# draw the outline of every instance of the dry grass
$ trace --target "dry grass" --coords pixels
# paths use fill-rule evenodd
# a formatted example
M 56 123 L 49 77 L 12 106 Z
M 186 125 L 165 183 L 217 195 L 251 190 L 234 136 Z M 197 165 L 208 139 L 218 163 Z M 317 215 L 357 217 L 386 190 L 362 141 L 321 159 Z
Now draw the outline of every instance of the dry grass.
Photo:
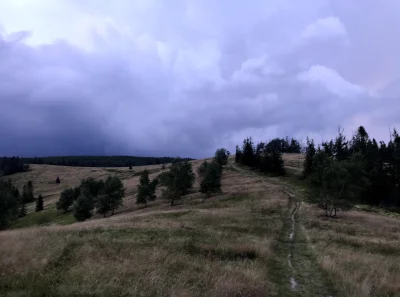
M 133 172 L 123 168 L 80 168 L 43 165 L 33 165 L 30 172 L 11 176 L 12 180 L 20 186 L 30 179 L 34 182 L 37 192 L 45 195 L 46 211 L 50 214 L 61 190 L 67 187 L 79 185 L 81 179 L 87 177 L 104 178 L 109 174 L 117 174 L 123 179 L 128 194 L 124 201 L 124 206 L 117 215 L 104 219 L 97 217 L 86 222 L 64 225 L 57 219 L 53 225 L 0 232 L 0 296 L 317 296 L 305 291 L 305 283 L 308 278 L 307 286 L 315 286 L 321 268 L 340 296 L 400 296 L 400 218 L 359 211 L 342 212 L 338 219 L 328 219 L 321 215 L 321 211 L 305 203 L 301 206 L 297 221 L 299 230 L 296 234 L 297 244 L 293 245 L 293 264 L 296 269 L 296 278 L 303 286 L 304 291 L 290 292 L 290 286 L 285 270 L 287 266 L 286 251 L 279 251 L 278 247 L 286 247 L 282 239 L 287 237 L 285 226 L 287 222 L 288 200 L 279 185 L 282 180 L 274 179 L 274 186 L 254 173 L 246 174 L 246 170 L 237 171 L 234 167 L 227 165 L 223 175 L 223 194 L 206 199 L 198 193 L 198 178 L 194 190 L 172 209 L 166 201 L 157 200 L 145 208 L 134 205 L 134 195 L 139 179 L 137 173 L 146 167 L 134 167 Z M 284 154 L 285 165 L 295 173 L 300 171 L 304 155 Z M 153 178 L 161 172 L 161 165 L 145 166 L 151 170 Z M 58 174 L 62 178 L 62 184 L 58 186 L 53 181 Z M 194 172 L 202 161 L 193 161 Z M 285 184 L 294 177 L 285 177 Z M 282 290 L 282 286 L 289 286 L 289 291 Z
M 321 211 L 311 206 L 305 205 L 302 210 L 303 222 L 312 245 L 316 250 L 319 263 L 334 281 L 337 289 L 342 291 L 342 296 L 400 296 L 400 220 L 379 215 L 357 211 L 342 213 L 338 219 L 330 219 L 321 215 Z
M 162 200 L 153 203 L 147 208 L 139 208 L 105 219 L 98 219 L 62 226 L 56 225 L 0 232 L 0 296 L 261 296 L 276 295 L 276 287 L 270 280 L 267 264 L 273 256 L 271 247 L 281 228 L 281 217 L 287 202 L 287 197 L 280 192 L 277 186 L 267 186 L 259 183 L 250 177 L 244 177 L 232 170 L 225 170 L 222 195 L 205 200 L 199 193 L 193 193 L 184 198 L 177 207 L 172 208 Z M 92 173 L 89 168 L 76 168 L 73 173 L 63 172 L 63 186 L 77 184 L 87 171 L 101 177 L 107 175 L 102 168 Z M 56 174 L 43 172 L 38 183 L 43 190 L 52 188 L 44 182 Z M 134 187 L 137 177 L 125 178 L 125 185 Z M 194 164 L 195 169 L 201 163 L 197 160 Z

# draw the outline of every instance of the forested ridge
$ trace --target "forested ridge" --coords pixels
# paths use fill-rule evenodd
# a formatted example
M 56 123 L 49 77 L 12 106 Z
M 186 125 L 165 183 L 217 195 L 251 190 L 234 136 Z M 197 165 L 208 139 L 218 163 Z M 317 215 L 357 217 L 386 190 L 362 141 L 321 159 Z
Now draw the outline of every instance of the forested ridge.
M 44 157 L 26 158 L 22 158 L 24 163 L 33 164 L 42 164 L 55 165 L 68 166 L 91 167 L 119 167 L 140 166 L 160 164 L 170 163 L 177 158 L 165 157 L 150 157 L 128 156 L 57 156 L 53 157 Z M 188 158 L 178 158 L 182 160 L 192 160 L 194 159 Z
M 32 158 L 10 157 L 4 157 L 0 158 L 0 175 L 8 175 L 28 170 L 28 164 L 41 164 L 54 165 L 67 166 L 90 167 L 127 167 L 151 165 L 171 163 L 174 160 L 190 161 L 195 159 L 187 158 L 157 157 L 120 156 L 55 156 L 53 157 L 36 157 Z

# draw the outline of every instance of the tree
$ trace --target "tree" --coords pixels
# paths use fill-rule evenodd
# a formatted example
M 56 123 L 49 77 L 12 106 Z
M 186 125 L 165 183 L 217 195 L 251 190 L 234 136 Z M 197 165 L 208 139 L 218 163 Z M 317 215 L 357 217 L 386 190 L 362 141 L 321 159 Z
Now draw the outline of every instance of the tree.
M 22 196 L 22 203 L 27 203 L 29 202 L 27 189 L 26 185 L 23 185 Z
M 282 158 L 282 153 L 278 150 L 272 152 L 271 153 L 265 152 L 261 155 L 259 169 L 260 167 L 260 172 L 271 173 L 275 175 L 281 175 L 285 174 L 284 162 Z
M 132 168 L 132 165 L 129 165 L 129 169 L 131 172 Z
M 56 206 L 58 210 L 62 210 L 65 212 L 67 212 L 70 206 L 72 206 L 72 205 L 74 201 L 74 190 L 73 188 L 69 188 L 62 191 L 60 197 L 58 202 L 57 200 Z
M 35 201 L 34 195 L 33 192 L 33 185 L 32 181 L 28 181 L 27 186 L 27 202 L 31 202 Z
M 303 176 L 306 177 L 313 173 L 313 158 L 316 152 L 315 146 L 314 144 L 314 140 L 312 139 L 310 140 L 307 136 L 307 145 L 306 150 L 304 163 Z
M 353 155 L 349 160 L 341 161 L 336 161 L 326 151 L 320 151 L 315 154 L 313 162 L 314 170 L 310 178 L 314 187 L 312 192 L 312 196 L 311 200 L 325 211 L 326 216 L 335 217 L 338 210 L 346 210 L 350 209 L 359 196 L 363 188 L 368 187 L 368 180 L 365 173 L 365 163 L 362 155 Z
M 96 199 L 103 190 L 104 188 L 104 181 L 102 180 L 95 180 L 95 179 L 91 177 L 89 178 L 81 180 L 80 189 L 87 189 L 90 193 L 91 196 Z
M 58 176 L 56 179 L 56 184 L 60 184 L 60 178 Z
M 176 199 L 180 199 L 184 195 L 186 194 L 189 189 L 193 187 L 195 176 L 192 170 L 192 165 L 187 161 L 182 162 L 174 162 L 171 166 L 169 171 L 161 173 L 159 177 L 161 185 L 165 187 L 163 193 L 163 197 L 171 201 L 171 206 L 173 206 Z
M 125 195 L 125 189 L 122 182 L 118 176 L 109 176 L 104 184 L 104 189 L 101 194 L 96 201 L 97 211 L 105 217 L 107 213 L 111 211 L 113 216 L 115 211 L 118 207 L 123 205 L 123 198 Z
M 282 158 L 282 153 L 279 151 L 275 151 L 271 153 L 269 160 L 270 160 L 269 171 L 269 172 L 274 174 L 277 175 L 284 175 L 285 173 L 284 162 Z
M 251 137 L 247 138 L 243 141 L 242 150 L 241 162 L 243 165 L 250 166 L 254 166 L 255 156 L 255 150 L 253 142 Z
M 38 212 L 43 211 L 44 207 L 44 203 L 42 195 L 39 195 L 36 201 L 36 210 L 35 208 L 36 212 Z
M 203 177 L 206 172 L 208 167 L 211 164 L 205 160 L 202 164 L 198 167 L 197 172 L 201 178 Z
M 17 218 L 19 214 L 19 210 L 20 204 L 18 199 L 16 199 L 14 195 L 15 191 L 12 185 L 10 185 L 7 183 L 0 181 L 0 229 L 3 229 L 7 227 L 11 221 Z
M 241 163 L 242 161 L 242 156 L 243 154 L 241 150 L 237 144 L 236 146 L 235 161 L 235 163 Z
M 230 154 L 231 153 L 224 148 L 219 148 L 221 149 L 217 149 L 217 151 L 215 153 L 214 159 L 222 166 L 227 164 L 228 163 L 228 159 Z
M 73 188 L 74 192 L 74 201 L 76 201 L 81 194 L 81 192 L 82 192 L 80 187 L 75 187 Z
M 155 179 L 154 180 L 150 182 L 149 175 L 149 170 L 145 170 L 141 172 L 140 179 L 140 184 L 136 187 L 138 188 L 138 192 L 136 202 L 138 204 L 145 204 L 147 207 L 147 202 L 155 200 L 156 198 L 155 192 L 158 181 L 159 180 Z
M 202 163 L 206 166 L 204 166 L 205 170 L 201 174 L 202 177 L 200 185 L 200 192 L 207 195 L 209 197 L 210 197 L 212 193 L 216 193 L 221 192 L 221 186 L 222 166 L 216 161 L 214 160 L 210 163 Z
M 27 215 L 26 205 L 25 203 L 21 203 L 20 206 L 19 214 L 18 216 L 19 218 L 23 217 Z
M 94 207 L 92 197 L 88 196 L 84 195 L 86 194 L 81 193 L 79 197 L 77 199 L 74 204 L 74 217 L 75 217 L 77 221 L 84 221 L 89 218 L 93 216 L 92 212 Z

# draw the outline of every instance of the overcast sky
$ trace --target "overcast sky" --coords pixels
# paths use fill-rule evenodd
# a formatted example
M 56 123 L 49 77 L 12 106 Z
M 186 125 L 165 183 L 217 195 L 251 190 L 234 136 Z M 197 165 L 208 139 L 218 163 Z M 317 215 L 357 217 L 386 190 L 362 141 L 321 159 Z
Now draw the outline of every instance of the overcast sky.
M 271 0 L 267 1 L 195 0 L 0 0 L 0 155 L 24 155 L 121 154 L 155 156 L 187 156 L 197 158 L 211 156 L 217 147 L 226 147 L 231 150 L 247 136 L 252 136 L 258 141 L 280 136 L 294 136 L 304 141 L 307 134 L 319 141 L 334 136 L 340 125 L 350 135 L 360 125 L 364 125 L 371 136 L 387 140 L 389 127 L 400 126 L 400 0 Z

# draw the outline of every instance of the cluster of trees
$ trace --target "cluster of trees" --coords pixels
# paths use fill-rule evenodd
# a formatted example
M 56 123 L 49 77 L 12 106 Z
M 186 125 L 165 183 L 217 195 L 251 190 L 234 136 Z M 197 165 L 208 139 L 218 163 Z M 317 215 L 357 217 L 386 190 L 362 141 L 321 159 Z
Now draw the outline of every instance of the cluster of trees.
M 303 177 L 310 181 L 311 199 L 324 211 L 327 216 L 334 217 L 338 210 L 346 210 L 356 203 L 360 203 L 384 206 L 400 206 L 400 137 L 396 130 L 391 131 L 391 140 L 387 143 L 382 141 L 378 143 L 375 139 L 371 139 L 362 125 L 348 141 L 341 130 L 335 139 L 324 142 L 316 148 L 313 140 L 307 139 L 306 155 L 304 163 Z
M 0 230 L 8 226 L 10 222 L 26 215 L 27 214 L 26 205 L 28 203 L 36 201 L 36 212 L 42 211 L 44 207 L 43 198 L 40 194 L 36 200 L 33 194 L 33 184 L 30 180 L 26 185 L 23 186 L 23 193 L 21 196 L 20 192 L 16 186 L 12 184 L 11 180 L 6 181 L 0 181 Z
M 107 181 L 100 180 L 96 180 L 92 178 L 83 179 L 78 187 L 65 189 L 61 194 L 59 200 L 56 204 L 57 209 L 66 212 L 72 207 L 73 209 L 75 218 L 79 221 L 84 221 L 92 216 L 94 210 L 105 217 L 109 213 L 113 214 L 118 207 L 122 206 L 123 198 L 125 195 L 125 189 L 122 182 L 118 176 L 108 176 Z
M 0 158 L 0 176 L 5 175 L 9 175 L 20 172 L 26 171 L 30 168 L 28 164 L 25 165 L 24 160 L 18 157 L 2 157 L 4 158 Z
M 191 163 L 187 161 L 174 160 L 168 171 L 163 172 L 150 182 L 149 173 L 146 169 L 141 174 L 140 179 L 140 183 L 138 186 L 138 192 L 136 198 L 136 203 L 147 205 L 148 201 L 153 201 L 157 198 L 156 193 L 157 184 L 163 187 L 162 192 L 162 197 L 170 201 L 171 206 L 173 206 L 176 200 L 180 200 L 182 196 L 186 195 L 193 186 L 195 181 L 195 175 L 193 172 Z M 217 193 L 221 191 L 221 186 L 222 166 L 227 164 L 230 152 L 222 148 L 216 151 L 214 159 L 210 162 L 205 161 L 199 168 L 198 172 L 201 179 L 200 184 L 200 192 L 207 195 L 209 197 L 213 193 Z
M 288 149 L 282 146 L 282 139 L 277 138 L 265 143 L 261 142 L 256 145 L 255 146 L 251 137 L 244 139 L 241 149 L 237 144 L 236 149 L 235 162 L 243 165 L 253 167 L 259 169 L 260 172 L 268 173 L 276 175 L 283 175 L 285 172 L 282 156 L 283 149 Z M 297 146 L 298 142 L 292 139 L 293 147 Z M 300 152 L 300 148 L 296 151 Z
M 68 166 L 91 167 L 122 167 L 143 166 L 148 165 L 163 164 L 172 162 L 176 158 L 166 157 L 148 157 L 126 156 L 59 156 L 55 157 L 45 157 L 23 158 L 22 161 L 27 164 L 40 164 L 57 165 Z M 182 158 L 183 161 L 187 160 L 188 161 L 193 159 L 186 158 Z

